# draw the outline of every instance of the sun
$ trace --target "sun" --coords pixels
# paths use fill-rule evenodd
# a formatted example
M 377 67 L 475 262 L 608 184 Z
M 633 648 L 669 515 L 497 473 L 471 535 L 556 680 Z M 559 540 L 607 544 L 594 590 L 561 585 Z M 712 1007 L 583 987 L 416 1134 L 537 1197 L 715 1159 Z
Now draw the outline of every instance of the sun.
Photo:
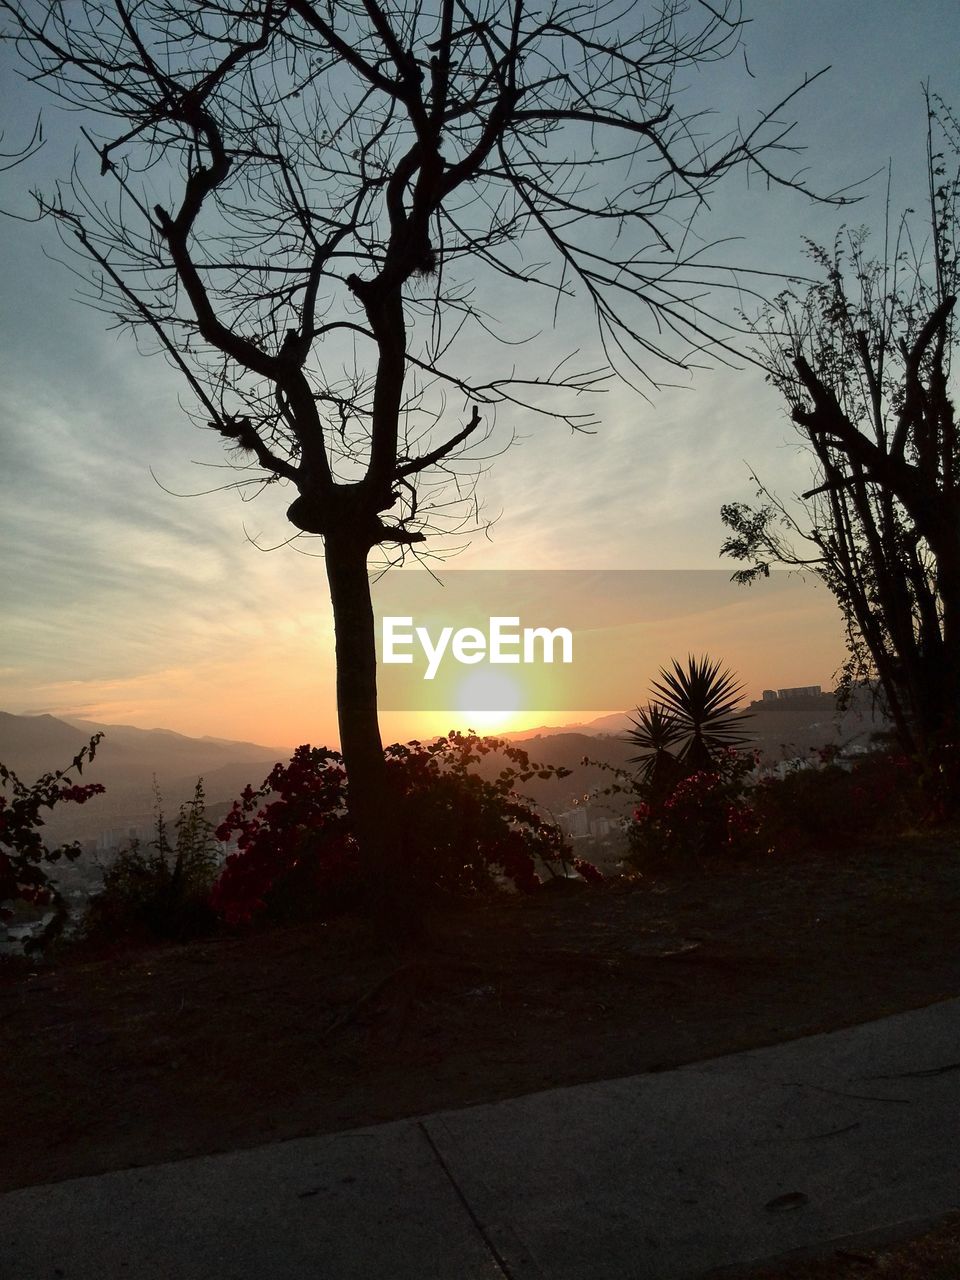
M 459 681 L 456 689 L 453 710 L 467 721 L 472 728 L 487 730 L 509 730 L 515 725 L 517 714 L 524 702 L 522 690 L 517 680 L 510 674 L 484 669 L 471 672 Z

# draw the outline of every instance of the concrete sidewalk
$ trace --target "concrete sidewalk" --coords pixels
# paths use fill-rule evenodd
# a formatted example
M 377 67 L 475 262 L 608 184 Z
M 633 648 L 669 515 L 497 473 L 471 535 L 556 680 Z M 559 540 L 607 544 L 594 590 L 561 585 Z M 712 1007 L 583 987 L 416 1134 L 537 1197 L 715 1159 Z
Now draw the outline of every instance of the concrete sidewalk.
M 0 1196 L 0 1275 L 5 1280 L 408 1280 L 671 1280 L 948 1212 L 960 1205 L 960 999 L 854 1028 L 665 1072 L 552 1091 L 372 1128 L 21 1190 Z

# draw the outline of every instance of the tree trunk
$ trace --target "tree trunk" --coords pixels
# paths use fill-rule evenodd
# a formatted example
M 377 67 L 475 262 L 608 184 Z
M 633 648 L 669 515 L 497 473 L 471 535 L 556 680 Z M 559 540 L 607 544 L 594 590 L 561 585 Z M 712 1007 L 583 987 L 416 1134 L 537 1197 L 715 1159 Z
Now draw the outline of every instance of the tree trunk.
M 931 688 L 928 732 L 937 746 L 947 742 L 956 743 L 960 729 L 960 530 L 960 511 L 956 497 L 939 495 L 926 503 L 919 513 L 910 512 L 924 536 L 935 561 L 936 590 L 942 612 L 942 642 L 939 653 L 924 655 L 928 664 L 934 668 L 928 678 Z
M 366 908 L 382 942 L 401 951 L 422 941 L 425 930 L 423 914 L 404 864 L 404 841 L 396 799 L 392 797 L 378 721 L 376 631 L 367 564 L 368 550 L 362 539 L 326 535 L 325 559 L 333 609 L 335 631 L 338 717 L 342 753 L 347 774 L 349 811 L 358 845 Z
M 349 811 L 360 850 L 361 874 L 372 896 L 387 857 L 387 829 L 383 820 L 387 779 L 376 704 L 376 636 L 369 578 L 366 569 L 367 549 L 362 541 L 329 536 L 325 540 L 326 575 L 333 604 L 334 635 L 337 642 L 337 712 L 340 734 L 340 748 L 347 771 Z

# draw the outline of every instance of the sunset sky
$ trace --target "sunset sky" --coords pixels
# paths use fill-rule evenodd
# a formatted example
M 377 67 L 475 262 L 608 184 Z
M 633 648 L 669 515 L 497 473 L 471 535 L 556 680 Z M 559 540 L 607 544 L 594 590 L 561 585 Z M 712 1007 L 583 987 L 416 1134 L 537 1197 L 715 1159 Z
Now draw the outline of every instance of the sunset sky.
M 319 543 L 303 537 L 293 546 L 283 512 L 294 494 L 273 489 L 244 506 L 235 492 L 208 492 L 229 479 L 216 436 L 192 428 L 179 404 L 188 391 L 162 360 L 141 358 L 127 335 L 104 331 L 104 317 L 80 305 L 52 228 L 6 219 L 2 326 L 5 357 L 0 375 L 0 457 L 3 631 L 0 653 L 0 709 L 20 714 L 45 713 L 285 745 L 335 742 L 332 622 Z M 734 570 L 719 558 L 721 502 L 753 499 L 748 467 L 785 496 L 805 487 L 810 472 L 779 400 L 756 370 L 746 367 L 675 375 L 679 386 L 641 396 L 616 386 L 592 407 L 602 422 L 594 436 L 500 411 L 496 438 L 520 437 L 480 481 L 486 516 L 499 518 L 452 562 L 458 570 Z M 833 66 L 794 106 L 808 182 L 825 192 L 874 174 L 861 203 L 845 211 L 814 205 L 795 192 L 767 191 L 735 174 L 725 185 L 701 233 L 739 239 L 725 250 L 729 262 L 768 269 L 803 270 L 802 236 L 829 242 L 842 222 L 875 226 L 881 250 L 887 162 L 893 161 L 893 209 L 923 201 L 925 124 L 921 82 L 960 107 L 956 0 L 747 0 L 746 50 L 726 70 L 720 120 L 749 119 L 810 73 Z M 689 575 L 691 597 L 655 624 L 617 703 L 589 711 L 626 710 L 644 698 L 648 681 L 670 658 L 706 650 L 739 672 L 751 696 L 784 685 L 828 684 L 845 656 L 839 616 L 829 595 L 812 584 L 785 580 L 697 600 L 697 575 Z M 49 145 L 32 162 L 0 176 L 0 208 L 27 214 L 26 188 L 44 184 L 70 158 L 78 119 L 44 108 Z M 12 54 L 2 56 L 5 152 L 24 140 L 43 98 L 11 77 Z M 384 712 L 385 740 L 448 729 L 450 716 Z M 589 717 L 553 712 L 502 720 L 487 729 Z M 595 336 L 587 327 L 576 339 L 588 353 Z M 550 315 L 530 315 L 531 327 L 549 326 Z

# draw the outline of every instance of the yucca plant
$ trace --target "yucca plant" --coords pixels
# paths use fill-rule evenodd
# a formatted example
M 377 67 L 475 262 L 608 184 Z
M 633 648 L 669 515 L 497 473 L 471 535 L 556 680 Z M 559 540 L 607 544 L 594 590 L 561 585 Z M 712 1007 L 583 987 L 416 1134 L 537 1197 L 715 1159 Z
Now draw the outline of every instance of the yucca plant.
M 637 709 L 631 720 L 633 728 L 626 734 L 626 740 L 640 749 L 642 754 L 629 759 L 628 763 L 640 765 L 639 780 L 656 796 L 667 795 L 682 774 L 682 767 L 670 749 L 683 738 L 683 729 L 677 718 L 660 703 L 653 702 Z
M 687 774 L 714 768 L 718 754 L 725 749 L 745 744 L 750 739 L 740 729 L 749 716 L 739 710 L 743 686 L 730 671 L 704 655 L 697 659 L 689 654 L 686 669 L 675 659 L 670 670 L 661 667 L 659 680 L 651 687 L 658 704 L 663 716 L 670 719 L 677 732 L 673 742 L 682 741 L 683 745 L 678 758 Z

